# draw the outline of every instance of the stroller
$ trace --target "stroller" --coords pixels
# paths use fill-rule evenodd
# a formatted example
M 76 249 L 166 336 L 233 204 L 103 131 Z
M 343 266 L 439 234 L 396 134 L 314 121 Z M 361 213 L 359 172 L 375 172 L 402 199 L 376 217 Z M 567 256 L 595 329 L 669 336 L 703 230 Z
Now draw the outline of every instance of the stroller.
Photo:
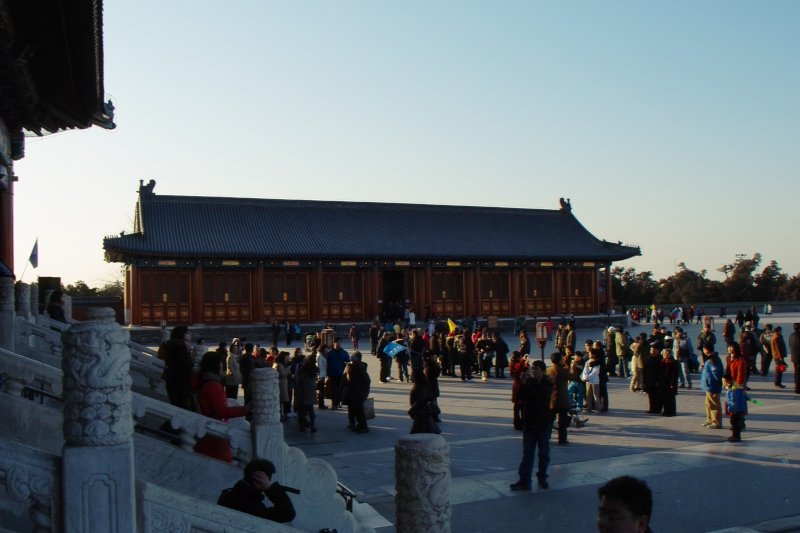
M 571 398 L 570 403 L 570 407 L 568 411 L 568 415 L 574 427 L 579 428 L 585 426 L 589 419 L 588 417 L 583 414 L 583 407 L 580 405 L 578 405 L 574 398 Z

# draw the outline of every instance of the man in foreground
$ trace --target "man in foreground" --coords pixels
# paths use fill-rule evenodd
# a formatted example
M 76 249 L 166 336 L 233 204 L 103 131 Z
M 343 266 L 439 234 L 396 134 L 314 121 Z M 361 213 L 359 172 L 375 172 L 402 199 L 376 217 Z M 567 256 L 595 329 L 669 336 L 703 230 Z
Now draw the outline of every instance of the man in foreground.
M 223 490 L 218 500 L 218 504 L 235 510 L 270 520 L 275 522 L 284 523 L 292 521 L 296 515 L 293 505 L 286 492 L 286 488 L 271 479 L 276 470 L 274 464 L 267 460 L 252 460 L 245 466 L 243 479 L 237 482 L 234 487 Z M 263 501 L 265 495 L 274 506 L 266 507 Z
M 611 480 L 598 489 L 598 532 L 603 533 L 652 533 L 649 526 L 652 510 L 652 493 L 645 482 L 631 476 L 621 476 Z
M 510 485 L 511 490 L 530 490 L 533 467 L 533 456 L 538 445 L 538 468 L 537 475 L 539 488 L 548 489 L 547 470 L 550 461 L 549 442 L 552 430 L 552 415 L 550 407 L 553 385 L 549 377 L 545 376 L 546 370 L 544 362 L 536 360 L 532 363 L 530 374 L 523 379 L 519 389 L 517 399 L 522 402 L 523 416 L 523 456 L 518 470 L 519 478 L 517 482 Z

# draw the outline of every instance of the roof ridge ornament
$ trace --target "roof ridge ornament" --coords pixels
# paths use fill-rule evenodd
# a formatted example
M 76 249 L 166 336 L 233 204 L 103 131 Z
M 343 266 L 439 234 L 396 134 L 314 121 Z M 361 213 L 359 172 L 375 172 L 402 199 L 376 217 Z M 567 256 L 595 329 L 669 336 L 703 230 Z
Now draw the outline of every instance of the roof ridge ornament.
M 155 196 L 154 190 L 156 183 L 155 179 L 150 179 L 147 185 L 144 185 L 144 180 L 140 178 L 139 197 L 151 197 Z
M 571 199 L 567 197 L 566 202 L 562 196 L 559 200 L 561 208 L 561 212 L 569 214 L 572 210 L 571 201 Z

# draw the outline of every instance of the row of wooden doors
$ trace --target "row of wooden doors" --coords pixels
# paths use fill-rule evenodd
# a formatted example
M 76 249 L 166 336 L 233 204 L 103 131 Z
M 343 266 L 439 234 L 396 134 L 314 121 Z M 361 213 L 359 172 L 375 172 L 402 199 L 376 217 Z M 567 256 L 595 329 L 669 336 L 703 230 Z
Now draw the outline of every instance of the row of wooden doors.
M 316 285 L 309 271 L 286 271 L 264 272 L 262 320 L 305 321 L 311 319 L 338 321 L 367 319 L 372 310 L 365 305 L 365 270 L 327 271 L 322 273 L 321 317 L 311 317 L 311 297 Z M 524 301 L 521 294 L 512 294 L 512 271 L 481 271 L 479 279 L 480 315 L 511 316 L 512 298 L 517 297 L 517 309 L 528 315 L 540 316 L 570 312 L 578 314 L 596 312 L 595 295 L 596 276 L 593 270 L 572 270 L 567 281 L 567 271 L 533 271 L 527 273 L 527 293 Z M 190 271 L 142 270 L 140 274 L 140 315 L 142 324 L 159 324 L 163 318 L 170 323 L 181 322 L 185 323 L 198 319 L 191 316 L 192 286 Z M 202 318 L 203 323 L 240 323 L 253 321 L 254 272 L 243 270 L 205 271 L 202 276 L 203 295 Z M 431 310 L 439 316 L 463 316 L 467 310 L 465 276 L 464 271 L 431 271 Z M 411 276 L 404 276 L 406 298 L 411 299 Z

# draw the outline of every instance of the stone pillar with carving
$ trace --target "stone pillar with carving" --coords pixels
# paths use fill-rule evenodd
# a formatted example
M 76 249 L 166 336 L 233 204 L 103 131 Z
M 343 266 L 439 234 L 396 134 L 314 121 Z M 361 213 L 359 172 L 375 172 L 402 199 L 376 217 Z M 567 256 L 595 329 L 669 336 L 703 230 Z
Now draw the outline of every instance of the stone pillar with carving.
M 286 480 L 284 471 L 285 457 L 285 449 L 283 427 L 280 421 L 280 401 L 279 380 L 277 370 L 270 368 L 259 368 L 252 371 L 250 375 L 251 399 L 251 428 L 253 440 L 253 450 L 254 458 L 271 460 L 276 466 L 277 480 Z
M 69 322 L 72 320 L 72 297 L 66 294 L 62 295 L 63 307 L 66 321 Z
M 64 406 L 63 429 L 65 443 L 62 456 L 63 521 L 65 533 L 92 531 L 125 532 L 136 530 L 135 472 L 133 446 L 132 397 L 131 391 L 129 333 L 116 324 L 114 310 L 107 308 L 98 308 L 90 311 L 89 320 L 72 325 L 63 335 L 63 392 Z
M 451 521 L 449 449 L 445 439 L 435 434 L 420 433 L 408 435 L 400 439 L 395 445 L 396 511 L 396 533 L 413 533 L 423 531 L 429 533 L 449 533 L 451 529 Z
M 14 279 L 11 275 L 4 275 L 0 271 L 0 347 L 13 352 L 14 348 L 15 296 Z
M 30 285 L 21 282 L 15 283 L 15 309 L 18 316 L 23 318 L 28 321 L 31 321 L 30 306 Z

